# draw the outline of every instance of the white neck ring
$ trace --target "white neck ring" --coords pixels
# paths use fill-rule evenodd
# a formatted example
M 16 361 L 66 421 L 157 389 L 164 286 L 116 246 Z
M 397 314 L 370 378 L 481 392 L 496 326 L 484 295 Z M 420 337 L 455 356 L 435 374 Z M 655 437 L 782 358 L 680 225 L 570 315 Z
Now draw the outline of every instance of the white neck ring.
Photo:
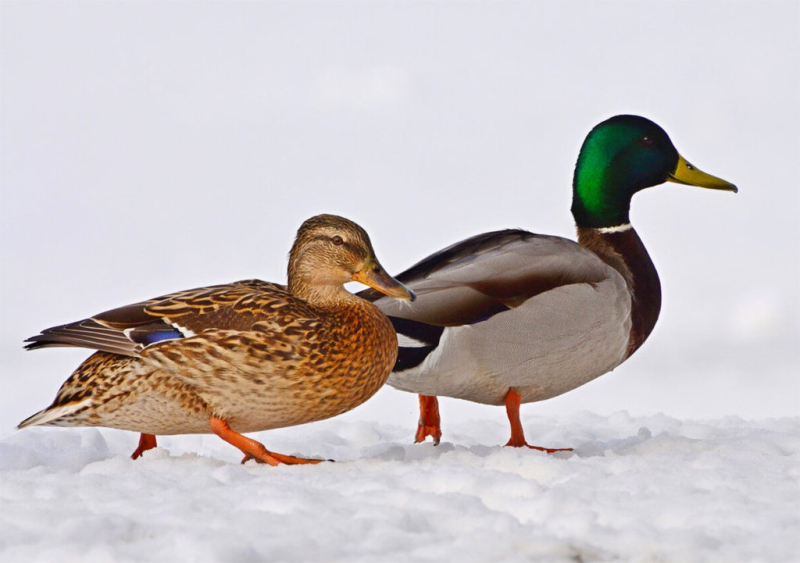
M 597 228 L 596 230 L 600 233 L 605 234 L 618 233 L 627 231 L 631 229 L 632 225 L 629 223 L 625 223 L 620 225 L 609 227 Z

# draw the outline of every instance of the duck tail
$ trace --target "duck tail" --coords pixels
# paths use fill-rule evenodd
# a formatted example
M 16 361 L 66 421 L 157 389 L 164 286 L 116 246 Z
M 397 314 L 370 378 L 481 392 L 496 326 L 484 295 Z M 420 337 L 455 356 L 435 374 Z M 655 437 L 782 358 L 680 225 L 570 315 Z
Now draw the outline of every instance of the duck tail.
M 56 406 L 49 407 L 27 418 L 18 424 L 17 429 L 22 429 L 28 427 L 38 425 L 67 426 L 70 424 L 63 424 L 67 421 L 59 421 L 61 419 L 86 408 L 92 399 L 88 398 L 79 402 Z

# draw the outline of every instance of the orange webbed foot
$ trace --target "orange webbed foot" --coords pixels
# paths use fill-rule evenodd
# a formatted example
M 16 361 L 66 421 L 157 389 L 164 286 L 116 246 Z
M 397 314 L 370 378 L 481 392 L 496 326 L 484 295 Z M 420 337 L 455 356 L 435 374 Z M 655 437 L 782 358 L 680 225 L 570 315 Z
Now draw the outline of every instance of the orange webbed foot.
M 527 443 L 524 436 L 524 432 L 520 421 L 519 412 L 521 401 L 521 395 L 510 388 L 505 398 L 505 403 L 509 420 L 511 427 L 511 436 L 509 440 L 505 445 L 507 447 L 526 447 L 551 454 L 557 452 L 568 452 L 575 451 L 571 448 L 548 448 L 531 445 Z
M 260 443 L 250 438 L 244 436 L 231 429 L 226 421 L 217 417 L 213 416 L 209 418 L 212 431 L 224 440 L 241 450 L 245 455 L 241 462 L 242 464 L 252 459 L 260 463 L 265 463 L 272 466 L 276 466 L 282 463 L 291 465 L 300 464 L 317 464 L 324 460 L 299 458 L 276 453 L 268 450 Z
M 439 410 L 437 397 L 433 396 L 419 395 L 420 411 L 420 417 L 417 430 L 415 437 L 415 443 L 424 442 L 427 436 L 432 436 L 434 445 L 439 445 L 442 433 L 441 431 Z
M 141 433 L 138 446 L 131 456 L 130 455 L 131 459 L 135 460 L 142 456 L 143 453 L 148 450 L 153 449 L 157 447 L 156 435 Z
M 551 454 L 557 452 L 570 452 L 574 451 L 573 448 L 547 448 L 528 444 L 525 440 L 523 435 L 521 442 L 517 435 L 516 437 L 512 431 L 512 436 L 505 445 L 505 447 L 525 447 Z
M 317 464 L 326 461 L 332 462 L 335 460 L 310 459 L 291 456 L 275 453 L 277 452 L 267 451 L 269 458 L 270 458 L 278 463 L 273 463 L 270 461 L 261 459 L 248 453 L 241 459 L 241 464 L 245 464 L 247 461 L 254 460 L 259 463 L 267 463 L 271 465 L 286 464 L 290 465 L 305 464 Z

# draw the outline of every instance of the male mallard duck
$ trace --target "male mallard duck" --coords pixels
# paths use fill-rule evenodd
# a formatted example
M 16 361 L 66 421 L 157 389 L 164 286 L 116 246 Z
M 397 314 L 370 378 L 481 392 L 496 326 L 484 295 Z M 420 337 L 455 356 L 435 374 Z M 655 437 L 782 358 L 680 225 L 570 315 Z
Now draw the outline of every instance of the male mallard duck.
M 289 257 L 288 288 L 254 279 L 175 293 L 109 311 L 81 321 L 48 329 L 27 340 L 29 349 L 51 346 L 77 346 L 99 350 L 81 364 L 62 386 L 51 406 L 21 422 L 19 428 L 35 425 L 68 426 L 104 426 L 142 433 L 133 459 L 157 445 L 155 435 L 213 432 L 245 453 L 245 457 L 273 465 L 319 462 L 270 452 L 262 444 L 239 434 L 300 424 L 336 416 L 365 402 L 386 382 L 397 357 L 397 340 L 389 320 L 374 305 L 346 291 L 342 285 L 354 279 L 392 297 L 412 299 L 414 295 L 381 268 L 366 232 L 352 221 L 327 214 L 308 219 L 299 229 Z
M 360 294 L 374 301 L 393 321 L 400 344 L 399 358 L 388 383 L 399 389 L 420 394 L 421 417 L 415 441 L 423 441 L 429 434 L 437 444 L 441 435 L 437 396 L 447 396 L 493 405 L 506 405 L 512 436 L 506 445 L 556 451 L 527 445 L 519 419 L 519 403 L 543 400 L 565 393 L 615 368 L 633 354 L 651 333 L 659 314 L 661 302 L 659 278 L 643 244 L 629 220 L 630 200 L 638 190 L 668 181 L 719 190 L 738 191 L 734 185 L 699 171 L 680 156 L 665 132 L 658 125 L 640 116 L 616 116 L 594 127 L 583 143 L 574 174 L 572 212 L 577 225 L 578 243 L 560 237 L 539 235 L 520 230 L 506 230 L 481 234 L 455 244 L 422 260 L 397 277 L 419 296 L 413 304 L 397 303 L 368 290 Z

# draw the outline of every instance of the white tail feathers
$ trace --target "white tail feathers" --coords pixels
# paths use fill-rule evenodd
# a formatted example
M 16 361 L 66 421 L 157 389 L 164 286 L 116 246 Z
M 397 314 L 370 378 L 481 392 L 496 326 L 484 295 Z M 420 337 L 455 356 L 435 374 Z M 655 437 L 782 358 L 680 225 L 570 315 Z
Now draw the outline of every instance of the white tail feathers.
M 53 408 L 46 409 L 35 414 L 21 422 L 16 429 L 22 429 L 30 426 L 41 425 L 56 425 L 56 421 L 62 417 L 76 412 L 82 409 L 90 403 L 92 399 L 88 398 L 79 402 Z

